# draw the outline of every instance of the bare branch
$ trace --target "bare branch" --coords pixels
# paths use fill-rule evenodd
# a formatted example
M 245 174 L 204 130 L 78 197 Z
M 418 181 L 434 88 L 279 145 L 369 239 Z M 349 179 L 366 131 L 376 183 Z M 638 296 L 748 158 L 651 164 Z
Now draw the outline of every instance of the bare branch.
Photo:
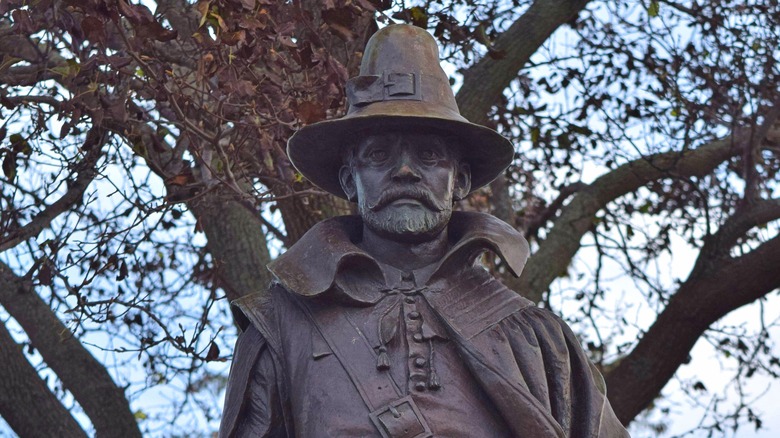
M 102 147 L 108 138 L 104 130 L 93 127 L 87 135 L 87 142 L 95 141 L 95 144 L 90 145 L 87 153 L 84 158 L 76 167 L 75 171 L 78 175 L 73 182 L 69 184 L 67 191 L 63 196 L 39 213 L 27 224 L 0 239 L 0 253 L 14 247 L 20 243 L 37 235 L 44 229 L 48 227 L 55 218 L 81 201 L 85 191 L 96 175 L 96 164 L 102 153 Z

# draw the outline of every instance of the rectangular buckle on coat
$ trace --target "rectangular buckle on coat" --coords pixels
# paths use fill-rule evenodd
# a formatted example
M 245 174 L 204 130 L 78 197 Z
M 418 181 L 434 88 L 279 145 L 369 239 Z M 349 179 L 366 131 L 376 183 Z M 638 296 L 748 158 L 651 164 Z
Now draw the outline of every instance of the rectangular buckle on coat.
M 368 415 L 377 428 L 383 438 L 427 438 L 432 437 L 432 433 L 425 419 L 422 415 L 411 396 L 407 396 L 394 401 L 382 408 L 376 410 Z

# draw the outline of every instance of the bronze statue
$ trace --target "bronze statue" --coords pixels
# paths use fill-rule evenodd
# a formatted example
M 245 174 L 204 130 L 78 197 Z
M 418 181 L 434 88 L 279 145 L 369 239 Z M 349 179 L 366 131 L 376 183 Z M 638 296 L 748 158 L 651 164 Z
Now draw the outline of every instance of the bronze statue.
M 506 288 L 478 263 L 485 250 L 499 256 L 513 273 L 519 276 L 529 253 L 528 243 L 511 227 L 490 215 L 452 211 L 453 202 L 492 181 L 513 159 L 513 145 L 493 130 L 467 122 L 459 113 L 447 77 L 440 67 L 436 42 L 425 30 L 406 25 L 391 25 L 377 32 L 367 45 L 359 75 L 346 85 L 350 108 L 345 117 L 304 127 L 288 141 L 289 158 L 301 173 L 324 190 L 358 203 L 360 215 L 332 218 L 317 225 L 268 267 L 276 277 L 268 293 L 247 296 L 234 302 L 235 315 L 242 330 L 236 346 L 220 433 L 221 437 L 628 437 L 606 398 L 603 380 L 564 321 Z

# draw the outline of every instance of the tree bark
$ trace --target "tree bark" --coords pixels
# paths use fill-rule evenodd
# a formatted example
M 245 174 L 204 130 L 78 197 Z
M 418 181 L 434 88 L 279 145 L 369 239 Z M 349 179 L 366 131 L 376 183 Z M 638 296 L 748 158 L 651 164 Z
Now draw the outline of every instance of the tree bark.
M 201 199 L 188 204 L 207 237 L 207 247 L 213 258 L 219 286 L 223 288 L 230 301 L 252 292 L 265 292 L 272 278 L 270 273 L 265 267 L 271 260 L 261 222 L 253 207 L 237 199 L 235 194 L 223 188 L 206 195 Z
M 13 316 L 26 332 L 32 344 L 41 354 L 45 362 L 59 377 L 65 388 L 69 390 L 91 420 L 99 437 L 140 437 L 141 435 L 123 389 L 117 387 L 104 365 L 95 359 L 60 321 L 46 304 L 34 291 L 31 282 L 14 274 L 8 266 L 0 261 L 0 304 Z
M 284 221 L 287 238 L 287 246 L 292 245 L 304 235 L 312 226 L 321 221 L 331 217 L 353 213 L 351 204 L 347 201 L 332 195 L 313 196 L 299 195 L 295 195 L 277 202 Z
M 5 326 L 0 324 L 0 378 L 0 414 L 15 432 L 21 437 L 45 436 L 50 437 L 83 437 L 87 436 L 75 420 L 49 389 L 33 367 L 24 356 L 21 346 L 15 343 Z
M 692 347 L 710 325 L 733 310 L 756 300 L 780 286 L 780 270 L 777 263 L 780 258 L 780 237 L 775 237 L 748 254 L 735 259 L 722 260 L 705 274 L 688 279 L 672 297 L 667 306 L 630 354 L 624 358 L 606 374 L 609 400 L 619 419 L 626 425 L 652 402 L 680 366 L 685 362 Z

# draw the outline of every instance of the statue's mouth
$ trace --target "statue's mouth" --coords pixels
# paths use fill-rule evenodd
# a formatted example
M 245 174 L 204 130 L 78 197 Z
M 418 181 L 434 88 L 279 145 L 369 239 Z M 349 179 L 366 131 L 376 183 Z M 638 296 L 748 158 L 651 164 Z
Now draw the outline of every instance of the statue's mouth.
M 369 205 L 369 209 L 374 212 L 380 210 L 389 205 L 398 206 L 404 206 L 425 207 L 434 212 L 439 212 L 445 209 L 433 196 L 430 192 L 415 186 L 409 187 L 391 187 L 387 189 L 373 205 Z
M 391 202 L 389 205 L 396 206 L 412 206 L 419 207 L 424 206 L 423 202 L 417 199 L 413 198 L 401 198 Z

